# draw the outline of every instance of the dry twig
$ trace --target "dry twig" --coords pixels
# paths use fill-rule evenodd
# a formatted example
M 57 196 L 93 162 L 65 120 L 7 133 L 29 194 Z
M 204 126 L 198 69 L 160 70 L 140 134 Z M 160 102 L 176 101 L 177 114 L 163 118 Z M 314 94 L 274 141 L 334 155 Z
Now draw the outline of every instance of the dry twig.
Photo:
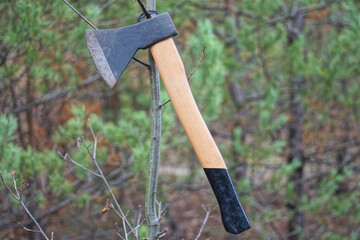
M 189 75 L 187 78 L 188 82 L 190 79 L 198 69 L 200 65 L 202 62 L 205 52 L 205 46 L 204 46 L 200 56 L 199 60 L 194 69 Z
M 199 239 L 204 228 L 210 216 L 210 213 L 217 207 L 210 208 L 206 208 L 203 204 L 202 206 L 203 208 L 206 213 L 206 215 L 203 222 L 195 239 L 196 240 L 198 240 Z
M 64 155 L 59 152 L 59 154 L 63 159 L 71 162 L 80 167 L 89 173 L 93 175 L 102 179 L 113 200 L 114 204 L 112 202 L 108 202 L 114 212 L 122 219 L 124 235 L 124 238 L 118 234 L 122 239 L 128 239 L 129 234 L 133 233 L 136 239 L 138 239 L 137 233 L 136 229 L 140 227 L 139 224 L 134 228 L 128 220 L 115 196 L 96 158 L 98 138 L 95 134 L 91 124 L 90 119 L 89 118 L 88 123 L 93 139 L 94 139 L 93 150 L 91 150 L 91 145 L 86 145 L 84 138 L 78 138 L 78 142 L 81 146 L 85 148 L 85 150 L 92 159 L 96 167 L 97 171 L 90 170 L 70 157 L 67 153 Z M 127 225 L 131 229 L 128 231 Z M 117 229 L 118 227 L 116 222 Z M 115 208 L 114 203 L 116 206 Z
M 191 78 L 195 73 L 198 69 L 202 62 L 205 52 L 205 47 L 204 45 L 202 52 L 201 52 L 199 60 L 194 69 L 187 77 L 187 79 L 189 82 Z M 169 98 L 165 103 L 159 105 L 159 109 L 160 109 L 171 101 Z
M 2 173 L 0 173 L 0 177 L 5 186 L 15 200 L 17 200 L 24 209 L 28 215 L 36 225 L 37 226 L 39 230 L 35 230 L 27 228 L 19 222 L 20 226 L 22 226 L 24 230 L 32 232 L 37 232 L 42 234 L 45 239 L 49 240 L 49 239 L 53 240 L 53 231 L 51 234 L 51 238 L 47 237 L 47 236 L 43 230 L 38 222 L 31 213 L 25 204 L 22 200 L 22 194 L 24 189 L 27 185 L 24 186 L 24 185 L 20 188 L 18 188 L 15 176 L 16 173 L 13 169 L 12 173 L 14 186 L 15 193 L 11 190 L 10 186 L 7 184 L 2 175 Z

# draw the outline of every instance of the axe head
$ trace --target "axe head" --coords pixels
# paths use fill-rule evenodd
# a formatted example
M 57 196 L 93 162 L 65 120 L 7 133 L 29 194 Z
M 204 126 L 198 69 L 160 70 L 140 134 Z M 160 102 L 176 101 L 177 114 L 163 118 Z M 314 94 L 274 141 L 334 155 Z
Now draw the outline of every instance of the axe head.
M 97 69 L 108 86 L 113 87 L 138 49 L 145 49 L 154 44 L 162 40 L 177 34 L 175 27 L 168 13 L 163 13 L 141 22 L 134 25 L 128 26 L 121 28 L 101 30 L 86 30 L 85 34 L 89 52 L 94 63 Z

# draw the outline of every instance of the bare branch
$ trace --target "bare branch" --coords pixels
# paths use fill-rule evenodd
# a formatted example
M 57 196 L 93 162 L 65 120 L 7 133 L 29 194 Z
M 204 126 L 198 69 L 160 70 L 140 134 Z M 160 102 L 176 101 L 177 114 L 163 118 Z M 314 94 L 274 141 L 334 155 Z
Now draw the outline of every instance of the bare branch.
M 22 224 L 20 223 L 22 222 L 18 222 L 18 224 L 22 227 L 24 227 L 22 228 L 26 231 L 40 233 L 40 231 L 38 230 L 30 229 L 26 227 Z
M 12 114 L 18 114 L 22 112 L 33 108 L 40 105 L 53 102 L 59 98 L 64 97 L 68 95 L 69 91 L 67 87 L 63 87 L 63 88 L 56 90 L 45 95 L 33 101 L 33 102 L 16 107 L 10 110 Z M 97 75 L 93 75 L 86 79 L 80 84 L 76 86 L 76 89 L 80 89 L 86 86 L 91 84 L 99 79 L 100 79 L 100 75 L 96 74 Z
M 155 200 L 158 206 L 158 216 L 156 217 L 160 218 L 161 214 L 161 211 L 162 203 L 156 200 Z
M 205 51 L 205 46 L 204 46 L 200 56 L 199 60 L 194 69 L 189 75 L 187 78 L 188 82 L 190 79 L 195 73 L 198 69 L 203 59 L 203 58 Z M 169 98 L 165 103 L 159 105 L 159 109 L 160 109 L 171 101 Z
M 30 217 L 37 226 L 39 229 L 41 233 L 44 237 L 45 239 L 49 240 L 49 239 L 46 235 L 44 231 L 42 229 L 40 225 L 37 221 L 33 216 L 26 206 L 23 201 L 19 200 L 20 203 Z
M 123 221 L 123 225 L 124 231 L 125 239 L 128 240 L 127 227 L 126 229 L 125 217 L 121 220 Z
M 18 199 L 21 199 L 21 197 L 17 187 L 16 179 L 15 178 L 15 174 L 12 175 L 14 184 L 14 188 L 16 192 Z
M 96 30 L 98 30 L 98 28 L 94 25 L 85 17 L 76 9 L 69 3 L 65 0 L 63 0 L 65 3 L 67 5 L 77 14 L 89 25 Z
M 19 201 L 19 198 L 16 196 L 8 185 L 3 178 L 2 173 L 0 173 L 0 176 L 1 180 L 4 184 L 7 189 L 14 198 Z
M 216 207 L 210 208 L 206 208 L 203 204 L 202 206 L 203 208 L 206 213 L 206 215 L 203 222 L 197 235 L 195 239 L 196 240 L 198 240 L 199 239 L 204 228 L 209 218 L 210 214 Z
M 203 59 L 203 58 L 205 51 L 205 46 L 204 46 L 201 53 L 199 60 L 193 71 L 191 72 L 187 78 L 188 82 L 190 79 L 198 69 Z
M 94 148 L 93 155 L 91 152 L 88 145 L 87 147 L 84 141 L 85 140 L 81 140 L 82 144 L 86 147 L 88 153 L 91 157 L 93 160 L 94 164 L 95 164 L 97 169 L 107 188 L 110 193 L 111 196 L 116 205 L 119 212 L 115 211 L 128 225 L 132 230 L 132 227 L 122 210 L 119 203 L 118 202 L 103 172 L 96 159 L 97 141 L 98 139 L 95 134 L 92 128 L 91 123 L 89 118 L 88 123 L 89 127 L 91 131 L 92 135 L 94 139 Z M 125 229 L 125 224 L 124 227 Z
M 67 153 L 64 155 L 63 155 L 59 152 L 57 153 L 65 160 L 71 161 L 71 162 L 80 167 L 86 171 L 96 176 L 101 178 L 101 175 L 87 168 L 81 164 L 72 159 Z
M 141 222 L 141 209 L 140 207 L 139 214 L 137 222 L 137 226 L 131 231 L 134 231 L 134 233 L 137 240 L 139 236 L 138 235 L 138 230 L 142 224 L 145 220 L 144 218 Z
M 166 229 L 162 231 L 158 234 L 158 236 L 156 237 L 160 238 L 164 237 L 166 234 L 167 233 L 167 229 Z
M 167 101 L 159 106 L 159 110 L 160 109 L 171 101 L 169 98 Z
M 117 234 L 120 238 L 124 240 L 124 239 L 119 232 L 119 228 L 120 229 L 116 221 L 115 224 L 117 230 Z
M 149 231 L 148 234 L 148 239 L 154 240 L 158 239 L 158 237 L 160 230 L 160 226 L 159 219 L 157 215 L 157 208 L 156 199 L 158 180 L 160 161 L 161 128 L 161 107 L 160 83 L 160 79 L 159 72 L 157 68 L 153 56 L 149 50 L 149 63 L 151 67 L 149 70 L 150 76 L 151 100 L 151 145 L 150 150 L 148 181 L 146 193 L 146 218 Z M 147 9 L 152 10 L 156 10 L 156 0 L 147 0 Z
M 7 184 L 3 178 L 1 173 L 0 172 L 0 177 L 2 181 L 8 190 L 11 194 L 21 205 L 24 209 L 28 215 L 37 226 L 39 230 L 37 231 L 41 233 L 46 240 L 50 240 L 49 239 L 43 230 L 40 225 L 37 221 L 33 216 L 27 207 L 21 199 L 21 196 L 19 192 L 19 189 L 17 188 L 15 176 L 15 171 L 13 171 L 12 174 L 13 175 L 14 187 L 17 194 L 17 196 L 12 192 L 10 188 Z M 19 223 L 24 229 L 28 231 L 34 232 L 37 230 L 32 230 L 24 227 L 21 223 Z
M 89 25 L 94 29 L 97 30 L 99 29 L 93 24 L 84 16 L 75 8 L 68 2 L 65 0 L 63 0 L 67 6 L 68 6 L 77 14 Z M 115 2 L 115 0 L 111 0 L 101 6 L 101 10 L 102 10 L 108 7 Z M 135 57 L 133 57 L 134 60 L 145 66 L 149 68 L 149 65 L 143 62 Z

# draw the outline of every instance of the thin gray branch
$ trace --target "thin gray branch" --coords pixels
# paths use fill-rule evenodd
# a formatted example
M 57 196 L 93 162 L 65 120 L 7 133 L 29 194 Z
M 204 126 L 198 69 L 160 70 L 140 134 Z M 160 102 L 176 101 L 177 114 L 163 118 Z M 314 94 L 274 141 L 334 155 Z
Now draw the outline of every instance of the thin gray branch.
M 128 240 L 128 235 L 125 221 L 126 218 L 125 217 L 122 219 L 123 223 L 123 227 L 124 231 L 125 239 Z
M 1 181 L 2 181 L 11 194 L 21 205 L 28 215 L 36 225 L 38 228 L 39 229 L 38 232 L 40 232 L 46 240 L 50 240 L 49 239 L 43 230 L 38 222 L 33 216 L 27 207 L 21 199 L 21 193 L 22 191 L 17 188 L 15 176 L 15 172 L 12 173 L 13 177 L 14 187 L 17 194 L 17 197 L 10 189 L 10 188 L 3 178 L 1 172 L 0 175 Z M 34 230 L 28 229 L 33 232 L 36 230 Z M 26 230 L 27 230 L 25 227 L 23 228 Z
M 120 218 L 121 218 L 124 225 L 123 226 L 125 233 L 125 239 L 127 239 L 127 231 L 126 224 L 131 228 L 129 229 L 133 229 L 132 225 L 130 223 L 127 219 L 125 214 L 123 212 L 111 188 L 109 183 L 106 178 L 100 166 L 97 161 L 96 157 L 97 149 L 98 138 L 95 134 L 93 129 L 91 125 L 90 119 L 89 118 L 88 123 L 89 127 L 94 140 L 93 151 L 90 150 L 91 145 L 87 145 L 85 142 L 84 138 L 78 138 L 78 144 L 81 144 L 85 147 L 86 151 L 92 159 L 97 169 L 98 173 L 95 172 L 85 167 L 69 157 L 68 154 L 62 155 L 59 151 L 59 155 L 65 160 L 68 160 L 72 162 L 86 171 L 92 174 L 93 175 L 101 178 L 105 184 L 117 208 L 117 211 L 116 209 L 112 203 L 111 204 L 112 208 Z
M 89 154 L 92 158 L 94 163 L 95 164 L 97 169 L 100 174 L 100 176 L 103 180 L 111 196 L 117 207 L 119 212 L 118 215 L 122 218 L 124 223 L 125 223 L 125 221 L 132 230 L 132 226 L 127 219 L 120 206 L 104 174 L 96 159 L 96 154 L 98 138 L 96 136 L 92 128 L 91 123 L 89 118 L 88 123 L 89 127 L 91 131 L 92 135 L 94 139 L 94 147 L 93 154 L 91 153 L 89 148 L 85 143 L 83 140 L 81 140 L 83 144 L 86 148 Z M 126 230 L 126 225 L 123 225 L 125 232 Z
M 214 209 L 216 207 L 210 208 L 206 208 L 204 207 L 206 206 L 202 205 L 203 208 L 206 213 L 206 215 L 203 222 L 197 235 L 195 239 L 196 240 L 198 240 L 199 239 L 204 228 L 210 216 L 210 214 Z
M 67 153 L 64 155 L 63 155 L 59 152 L 57 153 L 65 160 L 71 161 L 71 162 L 80 167 L 86 171 L 96 176 L 101 178 L 101 175 L 87 168 L 81 164 L 72 159 Z
M 4 184 L 7 189 L 13 197 L 17 200 L 19 200 L 17 196 L 16 196 L 8 185 L 3 178 L 2 174 L 0 171 L 0 176 L 1 180 Z
M 187 78 L 188 82 L 190 79 L 195 73 L 198 69 L 201 64 L 202 61 L 204 56 L 205 50 L 205 46 L 204 46 L 200 56 L 199 60 L 194 69 L 189 75 Z M 159 105 L 159 107 L 160 109 L 171 101 L 169 98 L 165 103 Z
M 63 0 L 65 3 L 67 5 L 77 14 L 89 25 L 94 29 L 97 30 L 99 29 L 94 25 L 84 16 L 76 9 L 69 3 L 65 0 Z
M 39 233 L 41 232 L 38 230 L 30 229 L 26 227 L 22 224 L 20 223 L 22 222 L 18 222 L 18 224 L 22 227 L 24 227 L 22 228 L 26 231 L 32 232 Z
M 190 79 L 198 69 L 203 59 L 203 58 L 205 51 L 205 46 L 204 46 L 202 51 L 198 62 L 194 69 L 189 75 L 187 78 L 188 82 Z
M 65 87 L 62 88 L 49 93 L 38 99 L 28 104 L 25 104 L 18 107 L 10 110 L 12 114 L 17 114 L 43 104 L 53 102 L 58 99 L 62 97 L 65 97 L 69 92 L 69 90 Z M 80 84 L 76 86 L 76 89 L 80 89 L 86 86 L 91 84 L 96 81 L 100 78 L 100 75 L 96 74 L 91 76 L 85 80 Z
M 158 179 L 158 175 L 160 160 L 161 127 L 161 107 L 160 88 L 160 80 L 159 73 L 154 60 L 149 50 L 149 63 L 151 67 L 149 70 L 150 72 L 150 81 L 152 101 L 152 115 L 151 122 L 152 126 L 151 133 L 151 145 L 149 165 L 149 169 L 148 186 L 146 196 L 146 218 L 149 231 L 148 234 L 148 240 L 155 240 L 159 239 L 160 229 L 160 219 L 157 213 L 157 203 L 156 199 Z M 156 0 L 147 0 L 147 10 L 156 10 Z

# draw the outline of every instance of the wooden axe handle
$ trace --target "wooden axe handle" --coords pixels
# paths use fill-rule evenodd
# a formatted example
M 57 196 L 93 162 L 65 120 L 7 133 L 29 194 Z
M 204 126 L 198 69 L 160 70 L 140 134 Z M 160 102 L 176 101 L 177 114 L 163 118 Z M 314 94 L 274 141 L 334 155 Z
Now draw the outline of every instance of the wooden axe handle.
M 172 38 L 169 38 L 154 45 L 150 48 L 166 89 L 176 112 L 181 122 L 200 161 L 203 168 L 226 168 L 224 161 L 206 125 L 196 104 L 189 86 L 187 78 L 183 64 Z
M 163 81 L 172 103 L 181 123 L 185 130 L 207 176 L 212 187 L 219 204 L 220 209 L 224 226 L 227 231 L 233 233 L 239 233 L 250 228 L 250 224 L 246 216 L 238 199 L 221 154 L 204 121 L 196 104 L 189 86 L 185 70 L 181 59 L 172 38 L 168 38 L 153 45 L 150 49 L 158 68 Z

